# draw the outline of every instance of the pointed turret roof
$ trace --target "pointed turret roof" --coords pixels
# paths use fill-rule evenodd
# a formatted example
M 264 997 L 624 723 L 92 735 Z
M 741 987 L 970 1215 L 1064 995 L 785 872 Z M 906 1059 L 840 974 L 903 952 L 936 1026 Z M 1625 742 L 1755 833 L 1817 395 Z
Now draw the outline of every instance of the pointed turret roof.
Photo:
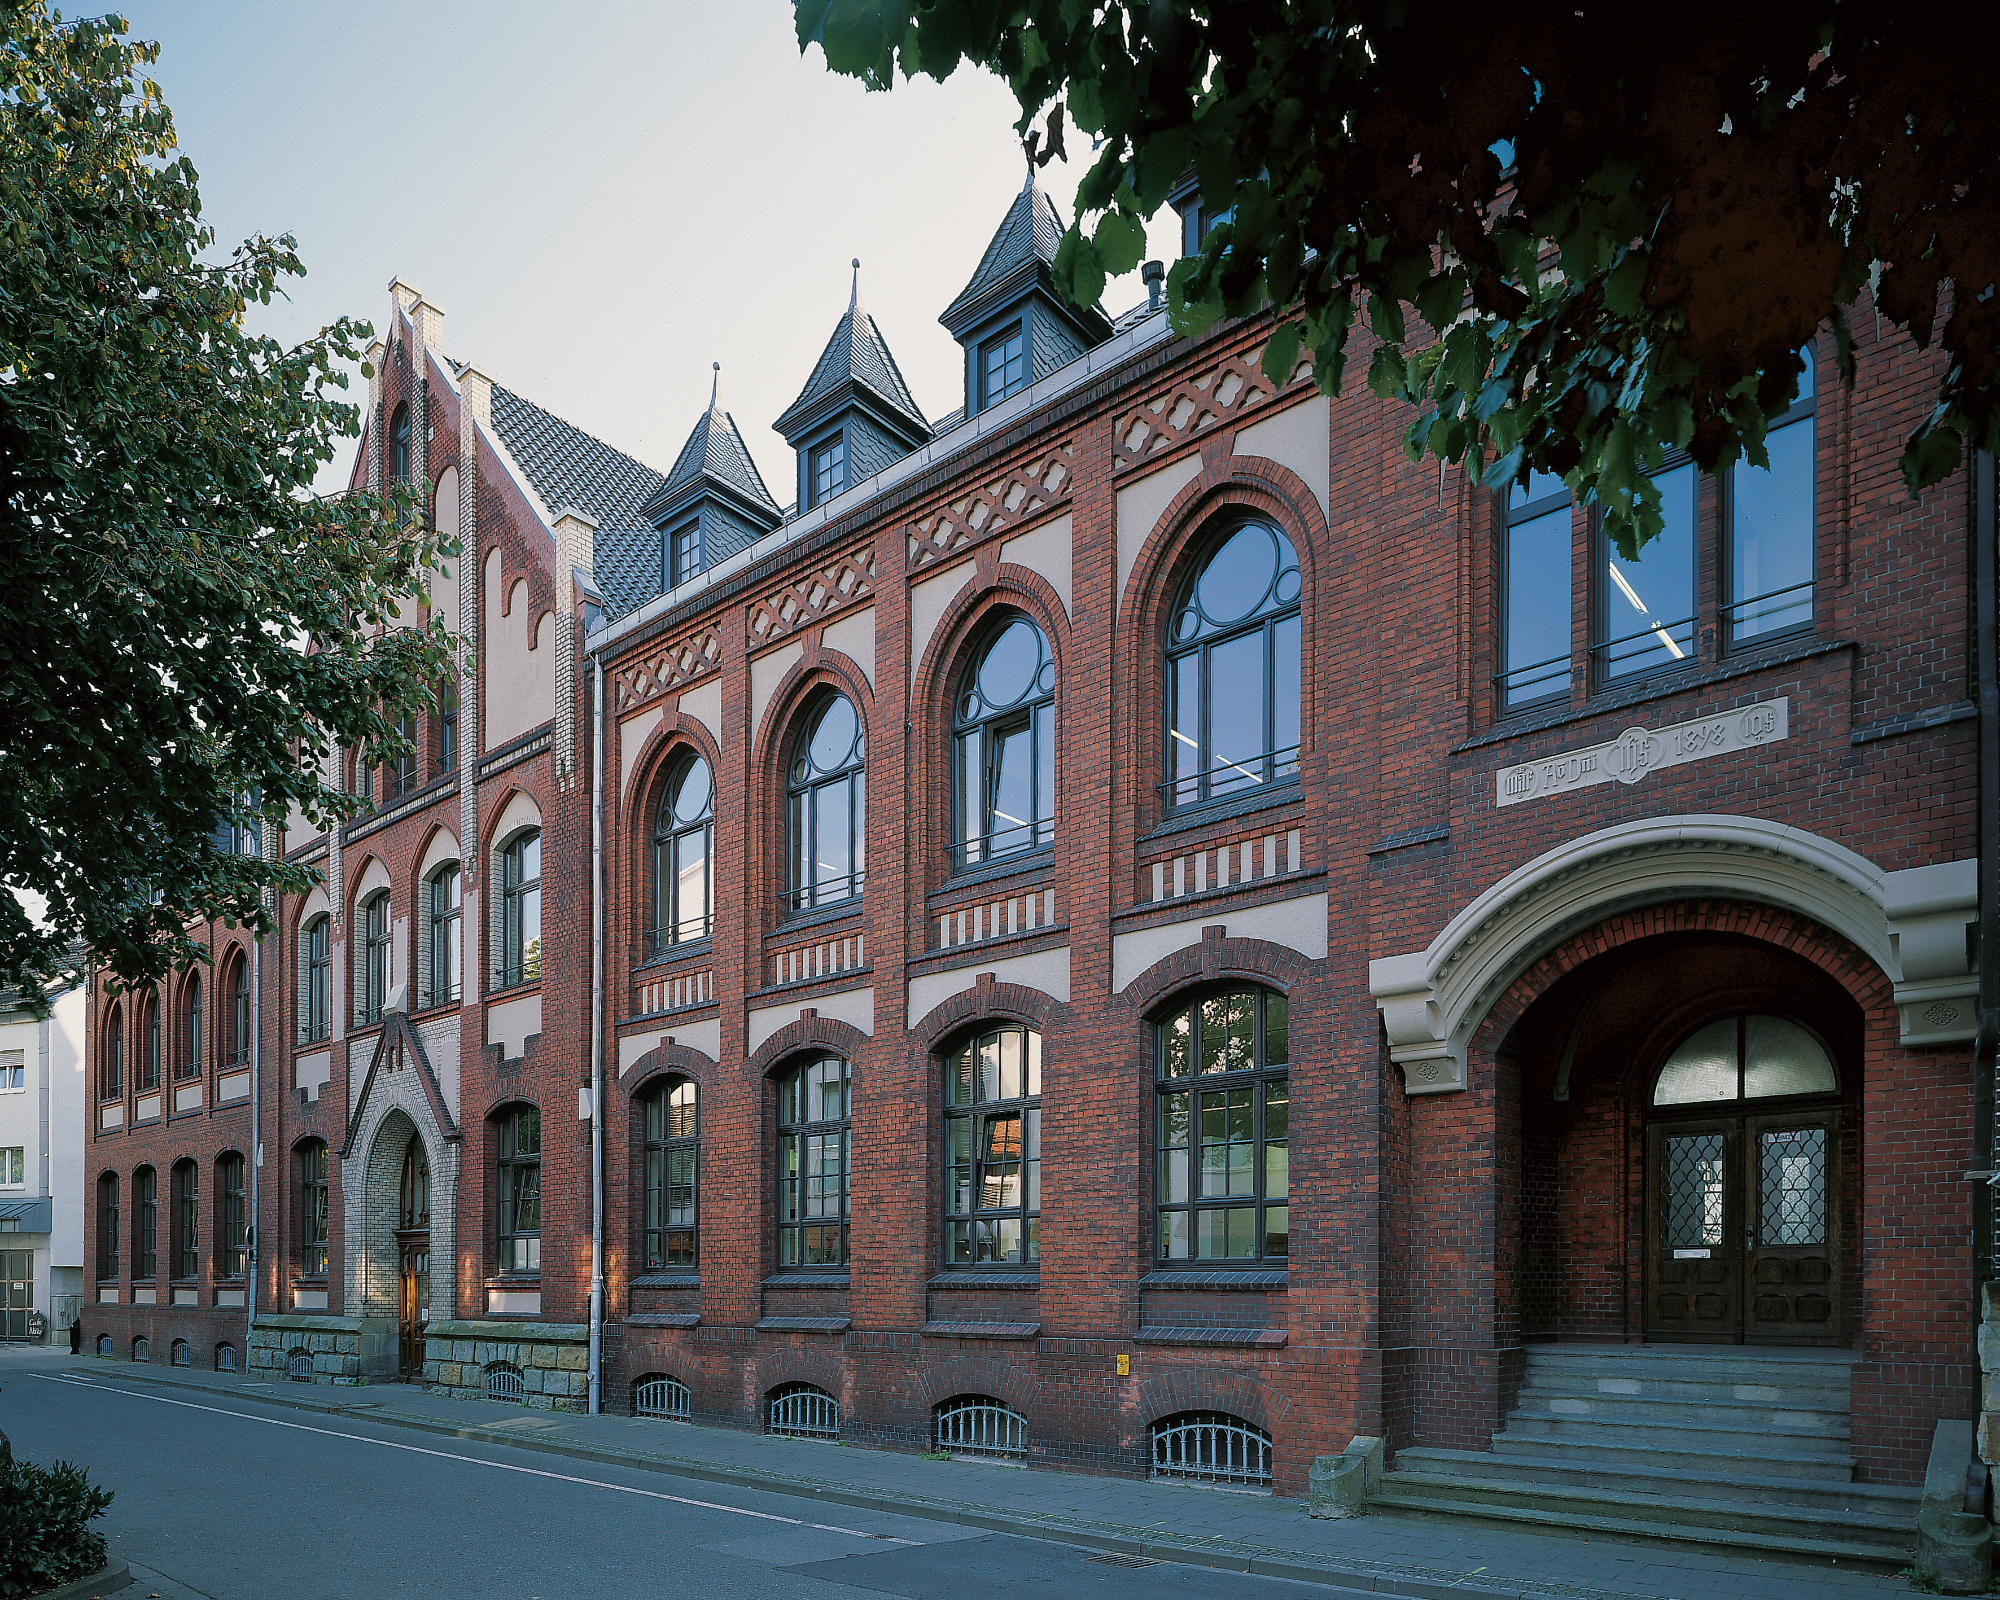
M 878 326 L 859 300 L 858 285 L 859 262 L 856 258 L 849 308 L 838 322 L 803 390 L 772 426 L 792 444 L 806 430 L 855 402 L 876 413 L 915 445 L 930 439 L 932 430 L 910 392 Z
M 966 286 L 938 319 L 956 337 L 993 310 L 1032 287 L 1039 286 L 1053 295 L 1052 265 L 1065 226 L 1053 203 L 1036 181 L 1032 168 Z M 1093 308 L 1083 319 L 1103 317 Z M 1078 314 L 1064 304 L 1071 317 Z
M 767 489 L 730 414 L 719 405 L 719 362 L 709 407 L 694 428 L 657 494 L 653 496 L 648 509 L 653 514 L 711 491 L 775 526 L 782 514 Z

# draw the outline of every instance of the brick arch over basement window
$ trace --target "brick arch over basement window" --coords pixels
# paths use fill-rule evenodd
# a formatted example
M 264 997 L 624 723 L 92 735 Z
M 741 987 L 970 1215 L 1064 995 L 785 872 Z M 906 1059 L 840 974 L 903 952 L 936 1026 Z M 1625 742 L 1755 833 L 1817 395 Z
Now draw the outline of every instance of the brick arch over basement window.
M 921 1398 L 927 1414 L 942 1402 L 963 1394 L 982 1394 L 1007 1402 L 1027 1418 L 1031 1429 L 1036 1422 L 1035 1407 L 1040 1387 L 1037 1377 L 1022 1363 L 988 1355 L 965 1355 L 928 1362 L 919 1368 L 917 1378 Z
M 1180 990 L 1211 982 L 1240 981 L 1294 995 L 1312 977 L 1313 963 L 1303 952 L 1275 942 L 1251 938 L 1230 938 L 1224 924 L 1203 927 L 1201 940 L 1163 957 L 1136 977 L 1117 998 L 1131 1010 L 1143 1017 Z
M 925 1050 L 935 1050 L 952 1035 L 975 1023 L 991 1020 L 1022 1023 L 1044 1034 L 1060 1027 L 1069 1007 L 1044 991 L 1031 986 L 997 981 L 992 973 L 980 973 L 974 985 L 940 1002 L 908 1031 Z
M 791 1383 L 810 1383 L 832 1395 L 840 1405 L 843 1431 L 852 1419 L 850 1413 L 853 1401 L 851 1375 L 843 1358 L 813 1345 L 775 1348 L 758 1357 L 753 1370 L 754 1393 L 749 1397 L 750 1409 L 763 1427 L 770 1391 Z
M 829 1053 L 841 1056 L 853 1065 L 869 1044 L 868 1036 L 848 1023 L 815 1015 L 802 1015 L 798 1020 L 786 1025 L 768 1039 L 752 1056 L 749 1065 L 752 1076 L 769 1076 L 790 1057 L 805 1053 Z
M 1232 1414 L 1270 1433 L 1278 1445 L 1276 1434 L 1291 1406 L 1282 1390 L 1247 1373 L 1226 1371 L 1204 1365 L 1170 1368 L 1139 1383 L 1130 1415 L 1145 1428 L 1166 1417 L 1189 1411 L 1214 1411 Z M 1138 1442 L 1143 1447 L 1147 1441 L 1142 1437 Z

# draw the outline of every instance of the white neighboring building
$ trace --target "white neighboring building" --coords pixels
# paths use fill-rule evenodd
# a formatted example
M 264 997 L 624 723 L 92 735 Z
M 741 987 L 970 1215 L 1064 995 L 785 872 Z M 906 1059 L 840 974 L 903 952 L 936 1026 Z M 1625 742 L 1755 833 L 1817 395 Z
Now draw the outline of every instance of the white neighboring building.
M 0 989 L 0 1341 L 22 1341 L 43 1326 L 50 1340 L 66 1342 L 85 1289 L 83 1150 L 84 1146 L 86 987 L 51 990 L 52 1014 L 40 1021 L 21 1006 L 16 991 Z

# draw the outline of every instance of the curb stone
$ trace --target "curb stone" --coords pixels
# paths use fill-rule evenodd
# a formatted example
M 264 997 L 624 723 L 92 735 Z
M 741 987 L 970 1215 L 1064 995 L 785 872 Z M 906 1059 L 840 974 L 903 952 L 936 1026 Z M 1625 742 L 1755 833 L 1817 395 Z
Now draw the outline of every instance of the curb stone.
M 26 1600 L 81 1600 L 122 1590 L 134 1582 L 128 1566 L 123 1559 L 111 1558 L 105 1566 L 92 1573 L 56 1588 L 30 1596 Z

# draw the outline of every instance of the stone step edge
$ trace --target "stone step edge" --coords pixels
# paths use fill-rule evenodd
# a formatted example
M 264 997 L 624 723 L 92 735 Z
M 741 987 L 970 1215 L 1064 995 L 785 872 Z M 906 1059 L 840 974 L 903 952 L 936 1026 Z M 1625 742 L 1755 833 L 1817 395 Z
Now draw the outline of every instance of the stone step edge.
M 1707 1363 L 1663 1356 L 1624 1357 L 1595 1361 L 1584 1358 L 1539 1358 L 1531 1355 L 1524 1364 L 1525 1373 L 1588 1370 L 1602 1376 L 1678 1376 L 1690 1381 L 1706 1381 L 1750 1375 L 1769 1381 L 1831 1386 L 1851 1386 L 1853 1365 L 1847 1363 L 1767 1362 L 1721 1359 Z
M 1808 1463 L 1819 1466 L 1845 1466 L 1851 1476 L 1857 1464 L 1853 1457 L 1791 1455 L 1722 1450 L 1665 1449 L 1658 1447 L 1606 1443 L 1598 1441 L 1545 1437 L 1507 1436 L 1498 1432 L 1492 1436 L 1495 1446 L 1494 1454 L 1503 1459 L 1524 1459 L 1506 1455 L 1499 1446 L 1526 1443 L 1544 1447 L 1550 1446 L 1618 1452 L 1620 1457 L 1658 1460 L 1664 1456 L 1747 1463 L 1781 1461 L 1791 1463 Z M 1820 1481 L 1848 1481 L 1824 1479 Z
M 1530 1372 L 1522 1381 L 1518 1392 L 1566 1395 L 1588 1395 L 1636 1401 L 1706 1403 L 1702 1397 L 1666 1394 L 1657 1390 L 1608 1390 L 1597 1386 L 1589 1375 L 1536 1375 Z M 1851 1410 L 1851 1386 L 1847 1384 L 1736 1384 L 1731 1380 L 1708 1381 L 1685 1378 L 1661 1379 L 1655 1382 L 1715 1389 L 1730 1387 L 1751 1387 L 1777 1390 L 1787 1393 L 1805 1392 L 1824 1393 L 1836 1399 L 1839 1403 L 1813 1407 L 1818 1410 Z M 1725 1403 L 1775 1405 L 1787 1404 L 1785 1400 L 1756 1399 L 1746 1400 L 1731 1396 Z M 1622 1379 L 1618 1382 L 1644 1382 L 1638 1379 Z
M 1649 1401 L 1630 1397 L 1532 1396 L 1523 1393 L 1515 1407 L 1506 1414 L 1507 1419 L 1580 1421 L 1630 1427 L 1675 1426 L 1712 1431 L 1734 1428 L 1779 1431 L 1815 1438 L 1847 1438 L 1852 1432 L 1851 1414 L 1845 1411 L 1821 1413 L 1827 1420 L 1817 1426 L 1801 1422 L 1783 1408 L 1760 1403 L 1728 1403 L 1662 1399 Z M 1707 1413 L 1744 1412 L 1768 1410 L 1785 1419 L 1763 1423 Z M 1679 1408 L 1680 1416 L 1672 1417 L 1636 1414 L 1636 1406 Z M 1582 1401 L 1593 1408 L 1589 1411 L 1557 1409 L 1557 1403 Z M 1623 1405 L 1606 1403 L 1607 1399 L 1623 1399 Z
M 1844 1492 L 1871 1499 L 1891 1500 L 1908 1503 L 1913 1517 L 1923 1500 L 1920 1486 L 1864 1483 L 1829 1479 L 1745 1477 L 1661 1467 L 1635 1468 L 1600 1462 L 1572 1462 L 1538 1458 L 1497 1456 L 1489 1452 L 1451 1450 L 1440 1447 L 1411 1447 L 1396 1453 L 1397 1471 L 1403 1471 L 1402 1462 L 1414 1456 L 1420 1461 L 1447 1460 L 1481 1464 L 1502 1463 L 1562 1468 L 1632 1478 L 1636 1482 L 1661 1480 L 1689 1484 L 1719 1484 L 1753 1490 L 1791 1489 L 1801 1485 L 1824 1490 L 1828 1493 Z
M 1619 1519 L 1551 1514 L 1478 1502 L 1451 1502 L 1400 1496 L 1390 1492 L 1373 1498 L 1369 1504 L 1399 1511 L 1494 1521 L 1566 1531 L 1601 1533 L 1650 1542 L 1749 1552 L 1771 1556 L 1801 1557 L 1837 1564 L 1844 1561 L 1896 1568 L 1909 1566 L 1912 1549 L 1892 1550 L 1884 1546 L 1846 1544 L 1829 1541 L 1768 1535 L 1738 1534 L 1678 1524 L 1629 1522 Z
M 1483 1479 L 1436 1473 L 1409 1472 L 1400 1469 L 1384 1476 L 1382 1483 L 1399 1488 L 1476 1489 L 1488 1492 L 1541 1496 L 1576 1504 L 1631 1505 L 1635 1499 L 1658 1500 L 1658 1509 L 1691 1513 L 1703 1518 L 1751 1517 L 1790 1522 L 1812 1522 L 1859 1528 L 1894 1539 L 1905 1538 L 1913 1545 L 1917 1530 L 1915 1516 L 1905 1517 L 1841 1508 L 1705 1499 L 1689 1496 L 1634 1496 L 1615 1489 L 1593 1489 L 1500 1478 Z M 1663 1521 L 1667 1518 L 1650 1517 L 1634 1520 Z
M 1710 1422 L 1675 1422 L 1657 1419 L 1629 1419 L 1574 1416 L 1558 1413 L 1525 1412 L 1519 1408 L 1507 1414 L 1501 1431 L 1505 1431 L 1517 1421 L 1542 1425 L 1556 1423 L 1566 1427 L 1663 1436 L 1670 1445 L 1673 1439 L 1696 1434 L 1807 1441 L 1847 1444 L 1852 1441 L 1848 1432 L 1805 1429 L 1775 1425 Z M 1524 1436 L 1548 1437 L 1539 1432 Z

